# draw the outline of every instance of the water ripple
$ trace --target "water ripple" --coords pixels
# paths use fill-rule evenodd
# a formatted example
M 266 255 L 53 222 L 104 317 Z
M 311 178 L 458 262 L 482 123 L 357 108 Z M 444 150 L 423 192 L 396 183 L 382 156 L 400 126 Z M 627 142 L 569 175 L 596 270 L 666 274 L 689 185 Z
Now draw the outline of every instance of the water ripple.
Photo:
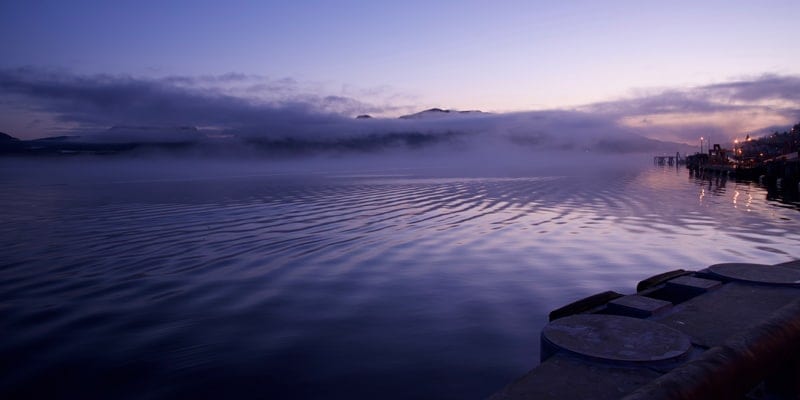
M 166 397 L 219 394 L 264 397 L 321 397 L 308 386 L 321 388 L 327 398 L 352 397 L 354 382 L 369 382 L 390 398 L 439 398 L 483 397 L 532 366 L 537 358 L 535 337 L 548 311 L 574 299 L 603 290 L 631 291 L 636 281 L 671 268 L 696 269 L 725 260 L 776 263 L 800 257 L 797 205 L 773 202 L 765 189 L 748 183 L 687 178 L 686 172 L 655 168 L 607 177 L 541 176 L 506 178 L 448 178 L 386 174 L 374 175 L 279 178 L 259 176 L 224 180 L 86 182 L 63 185 L 2 183 L 4 222 L 0 227 L 0 325 L 5 336 L 0 345 L 0 392 L 20 397 L 53 397 L 54 387 L 87 397 Z M 459 390 L 437 388 L 442 379 L 458 383 Z

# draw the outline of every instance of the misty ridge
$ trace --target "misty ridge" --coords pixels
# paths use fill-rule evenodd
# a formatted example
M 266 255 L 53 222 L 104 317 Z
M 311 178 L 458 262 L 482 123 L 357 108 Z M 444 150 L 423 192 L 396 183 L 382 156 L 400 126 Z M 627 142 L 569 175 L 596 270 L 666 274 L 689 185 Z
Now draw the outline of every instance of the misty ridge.
M 380 119 L 366 120 L 333 120 L 323 126 L 304 126 L 300 124 L 275 133 L 261 132 L 257 128 L 245 129 L 205 129 L 192 126 L 161 127 L 157 126 L 113 126 L 105 131 L 21 141 L 10 137 L 3 142 L 6 152 L 38 154 L 61 154 L 90 153 L 97 154 L 158 152 L 176 155 L 235 156 L 277 156 L 284 157 L 331 153 L 341 154 L 404 151 L 417 151 L 424 148 L 448 149 L 461 152 L 490 147 L 498 150 L 516 147 L 530 151 L 539 150 L 577 152 L 618 153 L 683 150 L 688 146 L 650 139 L 609 127 L 598 136 L 598 128 L 603 121 L 594 121 L 576 113 L 538 113 L 534 116 L 529 113 L 517 115 L 481 115 L 476 117 L 459 114 L 445 118 L 424 116 L 412 121 Z
M 185 155 L 207 157 L 283 158 L 324 154 L 344 156 L 352 154 L 415 153 L 438 156 L 445 152 L 466 158 L 474 155 L 504 157 L 511 154 L 519 156 L 558 152 L 573 154 L 686 153 L 697 150 L 684 142 L 652 139 L 652 134 L 669 133 L 693 143 L 701 135 L 731 136 L 722 127 L 703 122 L 690 126 L 649 126 L 645 117 L 637 124 L 623 123 L 627 119 L 648 116 L 673 115 L 677 112 L 694 113 L 715 113 L 746 110 L 769 111 L 790 119 L 798 118 L 800 78 L 768 76 L 752 81 L 707 86 L 686 91 L 666 91 L 631 99 L 595 104 L 568 110 L 561 109 L 506 113 L 493 113 L 476 110 L 461 111 L 437 108 L 411 113 L 395 118 L 369 116 L 400 111 L 402 107 L 373 105 L 348 97 L 311 95 L 293 80 L 276 80 L 239 74 L 199 77 L 170 77 L 158 79 L 108 75 L 82 75 L 31 68 L 0 70 L 0 87 L 4 101 L 20 110 L 45 115 L 41 130 L 60 134 L 37 139 L 16 140 L 12 131 L 0 137 L 0 151 L 7 154 L 159 154 L 172 157 Z M 770 99 L 779 99 L 791 105 L 780 109 L 763 103 Z

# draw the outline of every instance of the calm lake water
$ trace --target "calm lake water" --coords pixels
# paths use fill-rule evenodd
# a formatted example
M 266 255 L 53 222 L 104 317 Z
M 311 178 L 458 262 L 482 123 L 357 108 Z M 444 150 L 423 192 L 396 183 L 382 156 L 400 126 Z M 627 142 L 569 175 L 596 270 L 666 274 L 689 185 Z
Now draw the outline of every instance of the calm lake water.
M 19 166 L 9 159 L 0 165 L 0 333 L 0 398 L 33 396 L 53 398 L 286 398 L 481 399 L 538 364 L 538 336 L 548 312 L 578 298 L 606 290 L 633 293 L 637 281 L 674 268 L 697 269 L 719 262 L 779 263 L 800 257 L 800 204 L 775 197 L 759 185 L 743 182 L 695 179 L 684 169 L 643 165 L 579 174 L 519 174 L 485 177 L 411 170 L 340 172 L 271 173 L 268 168 L 251 168 L 248 173 L 197 177 L 121 172 L 110 163 L 87 168 L 68 161 L 43 167 Z

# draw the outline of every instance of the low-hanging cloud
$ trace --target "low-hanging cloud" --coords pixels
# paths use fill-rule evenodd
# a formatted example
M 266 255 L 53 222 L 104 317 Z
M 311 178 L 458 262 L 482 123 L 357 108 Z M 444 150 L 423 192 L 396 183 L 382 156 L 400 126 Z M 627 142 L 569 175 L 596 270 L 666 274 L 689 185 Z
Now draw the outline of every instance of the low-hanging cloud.
M 800 117 L 800 77 L 765 75 L 757 78 L 681 89 L 672 89 L 640 94 L 631 98 L 588 105 L 581 108 L 585 111 L 615 117 L 624 125 L 637 128 L 649 136 L 691 142 L 702 136 L 712 136 L 718 139 L 727 139 L 748 134 L 759 134 L 795 123 Z
M 31 109 L 55 114 L 60 121 L 78 123 L 87 128 L 120 125 L 148 125 L 165 126 L 180 125 L 221 126 L 233 128 L 260 126 L 267 128 L 280 128 L 301 122 L 313 124 L 341 119 L 339 115 L 322 111 L 325 107 L 320 107 L 307 100 L 259 101 L 253 98 L 234 96 L 215 89 L 197 85 L 198 78 L 179 79 L 175 77 L 153 80 L 123 76 L 101 75 L 83 76 L 45 72 L 33 69 L 20 69 L 0 72 L 0 90 L 17 97 Z
M 70 134 L 103 138 L 122 131 L 135 134 L 135 130 L 108 130 L 113 126 L 158 127 L 192 126 L 207 132 L 270 140 L 296 140 L 315 143 L 341 139 L 406 134 L 479 136 L 482 143 L 501 143 L 530 148 L 551 148 L 569 150 L 612 149 L 630 151 L 658 144 L 653 139 L 694 143 L 698 135 L 713 135 L 721 139 L 795 122 L 800 116 L 800 77 L 770 75 L 752 79 L 681 89 L 672 89 L 640 94 L 627 99 L 590 104 L 572 109 L 543 110 L 530 112 L 457 114 L 440 118 L 407 119 L 381 118 L 354 120 L 354 115 L 407 112 L 408 105 L 376 104 L 340 94 L 322 94 L 290 78 L 275 79 L 236 73 L 213 76 L 170 76 L 162 78 L 147 78 L 107 74 L 83 75 L 34 68 L 0 69 L 0 100 L 36 115 L 47 114 L 57 123 L 72 126 Z
M 699 88 L 710 93 L 723 93 L 735 100 L 751 102 L 765 100 L 783 100 L 797 103 L 800 102 L 800 77 L 770 75 L 766 75 L 756 80 L 744 81 L 739 81 L 710 85 Z

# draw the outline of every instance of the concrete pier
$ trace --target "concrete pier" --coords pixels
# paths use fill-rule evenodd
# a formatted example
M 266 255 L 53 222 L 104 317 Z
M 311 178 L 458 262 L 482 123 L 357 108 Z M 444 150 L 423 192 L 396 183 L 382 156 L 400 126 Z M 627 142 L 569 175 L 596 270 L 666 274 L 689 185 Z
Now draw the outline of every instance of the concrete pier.
M 687 157 L 686 167 L 694 176 L 730 176 L 739 179 L 756 181 L 760 184 L 771 187 L 778 187 L 784 190 L 800 192 L 800 154 L 793 153 L 760 162 L 734 165 L 726 162 L 715 164 L 709 162 L 709 155 L 699 154 Z
M 552 312 L 540 338 L 541 364 L 492 396 L 490 400 L 555 399 L 692 399 L 701 398 L 800 399 L 800 260 L 791 262 L 775 265 L 733 263 L 717 264 L 698 271 L 672 271 L 646 279 L 639 283 L 636 293 L 628 295 L 606 292 L 577 301 Z

